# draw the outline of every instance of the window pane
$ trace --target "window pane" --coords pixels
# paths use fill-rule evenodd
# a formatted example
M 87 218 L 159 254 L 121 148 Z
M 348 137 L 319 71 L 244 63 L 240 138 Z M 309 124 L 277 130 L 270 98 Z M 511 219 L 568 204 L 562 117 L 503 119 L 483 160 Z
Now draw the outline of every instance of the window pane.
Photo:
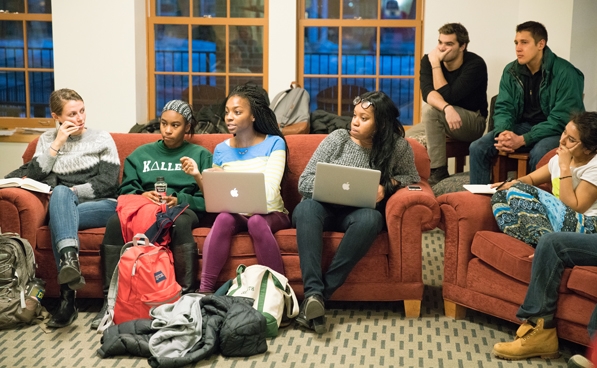
M 343 19 L 378 19 L 378 12 L 377 10 L 378 0 L 343 0 Z
M 230 53 L 230 73 L 261 73 L 263 70 L 263 27 L 259 26 L 230 26 L 230 38 L 231 36 L 229 55 Z
M 333 112 L 338 111 L 338 90 L 337 86 L 338 82 L 338 78 L 305 78 L 304 82 L 305 84 L 305 89 L 310 93 L 310 107 L 311 111 L 318 109 L 324 110 L 328 112 Z
M 51 0 L 28 0 L 28 13 L 30 13 L 51 14 Z
M 415 28 L 381 28 L 380 59 L 380 75 L 392 75 L 396 76 L 401 75 L 414 75 Z
M 24 5 L 24 1 L 22 0 L 0 0 L 0 9 L 13 13 L 16 12 L 23 13 L 25 12 Z
M 416 19 L 416 0 L 382 0 L 382 10 L 381 19 Z
M 227 17 L 226 5 L 227 5 L 226 1 L 218 0 L 193 0 L 193 17 Z
M 189 13 L 190 5 L 189 0 L 156 0 L 156 16 L 179 16 L 188 17 Z
M 374 47 L 372 47 L 376 41 L 376 28 L 352 28 L 344 27 L 342 38 L 342 74 L 351 74 L 372 75 L 376 75 L 376 57 Z
M 50 72 L 29 72 L 30 98 L 30 116 L 33 117 L 50 118 L 51 114 L 49 106 L 49 97 L 54 89 L 54 73 Z
M 399 109 L 400 113 L 400 120 L 403 125 L 412 125 L 413 121 L 414 79 L 381 79 L 380 82 L 381 90 L 391 98 Z
M 26 100 L 25 77 L 25 72 L 8 72 L 0 71 L 0 116 L 22 117 L 26 117 Z
M 304 52 L 305 56 L 304 65 L 304 74 L 338 74 L 338 27 L 305 27 L 305 43 Z
M 224 63 L 225 59 L 225 51 L 222 42 L 217 43 L 218 35 L 225 35 L 225 26 L 193 26 L 192 29 L 193 40 L 192 47 L 192 72 L 215 72 L 217 67 L 218 62 Z
M 231 0 L 231 17 L 236 18 L 264 18 L 264 4 L 263 0 Z
M 28 48 L 28 63 L 30 68 L 53 68 L 53 51 L 52 24 L 49 22 L 27 22 Z
M 209 108 L 213 113 L 217 114 L 220 107 L 226 97 L 225 81 L 225 77 L 205 76 L 198 76 L 193 77 L 192 96 L 192 106 L 196 115 L 204 108 Z M 189 90 L 183 91 L 183 100 L 189 102 L 191 98 L 189 94 Z
M 166 71 L 187 72 L 189 67 L 188 31 L 187 25 L 155 25 L 155 67 L 156 71 Z
M 22 22 L 18 21 L 0 21 L 0 67 L 24 67 L 24 42 Z
M 161 112 L 164 105 L 171 100 L 178 99 L 182 99 L 184 95 L 183 91 L 188 89 L 188 76 L 170 75 L 155 75 L 156 105 L 156 116 L 161 116 Z
M 307 0 L 305 6 L 306 12 L 305 17 L 308 19 L 339 19 L 340 10 L 340 0 Z
M 250 82 L 251 83 L 255 84 L 263 88 L 263 81 L 262 77 L 258 76 L 230 76 L 229 78 L 229 82 L 230 90 L 234 89 L 236 86 L 245 84 Z

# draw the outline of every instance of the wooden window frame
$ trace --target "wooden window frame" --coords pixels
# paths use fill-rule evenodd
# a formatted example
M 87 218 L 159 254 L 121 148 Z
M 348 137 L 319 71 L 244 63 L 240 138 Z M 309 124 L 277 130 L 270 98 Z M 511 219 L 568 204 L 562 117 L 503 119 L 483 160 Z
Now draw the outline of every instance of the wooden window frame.
M 30 81 L 29 72 L 54 72 L 54 68 L 33 68 L 29 66 L 27 22 L 33 21 L 52 22 L 52 14 L 28 13 L 28 2 L 24 1 L 25 11 L 22 13 L 10 13 L 6 12 L 0 13 L 0 21 L 17 21 L 21 22 L 23 27 L 24 55 L 24 67 L 0 67 L 0 71 L 5 72 L 25 72 L 25 91 L 26 115 L 29 117 L 0 117 L 0 129 L 33 128 L 52 128 L 54 123 L 52 117 L 30 117 L 31 111 L 31 104 Z M 17 132 L 12 136 L 0 136 L 0 142 L 27 142 L 38 136 L 37 134 L 25 136 Z
M 264 0 L 264 14 L 262 18 L 231 18 L 231 0 L 216 0 L 227 2 L 227 17 L 193 17 L 193 1 L 199 0 L 189 0 L 189 16 L 156 16 L 156 0 L 147 0 L 147 7 L 148 11 L 147 20 L 148 88 L 148 115 L 151 120 L 155 117 L 156 109 L 156 75 L 180 75 L 189 77 L 189 87 L 192 87 L 192 78 L 196 76 L 226 77 L 226 97 L 230 91 L 229 77 L 243 77 L 252 76 L 261 77 L 263 82 L 263 88 L 267 89 L 268 83 L 269 25 L 269 0 Z M 226 26 L 226 41 L 230 40 L 229 30 L 231 26 L 258 26 L 263 27 L 262 53 L 263 57 L 263 71 L 259 73 L 233 73 L 228 71 L 229 63 L 226 63 L 227 72 L 192 72 L 192 57 L 189 57 L 189 67 L 187 72 L 173 72 L 155 71 L 155 26 L 160 24 L 171 25 L 188 25 L 189 46 L 192 42 L 192 26 Z M 226 60 L 230 60 L 228 43 L 227 41 L 225 53 Z M 193 101 L 192 88 L 189 90 L 189 101 Z
M 299 4 L 298 35 L 298 79 L 301 85 L 305 86 L 305 56 L 304 52 L 305 46 L 305 28 L 312 27 L 337 27 L 339 31 L 338 38 L 341 44 L 343 27 L 363 27 L 376 28 L 376 43 L 380 45 L 381 35 L 378 29 L 387 27 L 394 28 L 415 28 L 414 72 L 413 76 L 399 76 L 380 74 L 380 47 L 376 47 L 376 67 L 375 74 L 362 75 L 358 74 L 342 74 L 342 47 L 338 46 L 338 72 L 334 74 L 307 74 L 306 78 L 323 78 L 332 79 L 337 78 L 339 92 L 341 90 L 343 78 L 360 79 L 375 79 L 375 89 L 380 90 L 380 80 L 399 79 L 410 79 L 414 80 L 413 91 L 413 125 L 418 123 L 422 101 L 421 97 L 419 76 L 420 70 L 420 61 L 423 55 L 423 16 L 424 0 L 413 0 L 416 5 L 416 19 L 381 19 L 382 0 L 378 0 L 378 19 L 342 19 L 343 15 L 342 0 L 337 0 L 340 4 L 338 19 L 325 19 L 305 18 L 306 11 L 306 0 L 300 0 Z M 342 105 L 342 96 L 341 91 L 337 97 L 338 110 Z M 314 99 L 315 95 L 310 97 Z

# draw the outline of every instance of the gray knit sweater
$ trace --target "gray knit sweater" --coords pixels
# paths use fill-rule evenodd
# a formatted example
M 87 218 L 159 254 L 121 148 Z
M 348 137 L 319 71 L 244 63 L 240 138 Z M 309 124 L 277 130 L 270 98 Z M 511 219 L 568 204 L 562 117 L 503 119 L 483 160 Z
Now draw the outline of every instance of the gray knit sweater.
M 45 183 L 51 186 L 64 185 L 68 187 L 75 187 L 80 202 L 103 198 L 114 198 L 118 187 L 118 179 L 120 168 L 120 162 L 115 144 L 110 134 L 104 131 L 88 129 L 82 135 L 69 137 L 66 142 L 55 157 L 50 155 L 49 150 L 50 144 L 55 140 L 57 132 L 53 130 L 44 133 L 39 138 L 33 158 L 28 164 L 10 173 L 5 177 L 21 177 L 25 176 Z
M 369 165 L 369 158 L 371 153 L 371 149 L 363 148 L 351 140 L 348 130 L 342 129 L 338 129 L 329 134 L 320 144 L 312 156 L 300 177 L 298 187 L 299 191 L 304 198 L 311 198 L 312 196 L 316 165 L 319 162 L 323 162 L 348 166 L 363 168 L 371 168 Z M 403 138 L 399 138 L 396 144 L 391 166 L 388 168 L 377 168 L 381 170 L 390 170 L 394 179 L 400 182 L 403 186 L 420 181 L 420 178 L 414 162 L 414 155 L 411 147 L 407 141 Z

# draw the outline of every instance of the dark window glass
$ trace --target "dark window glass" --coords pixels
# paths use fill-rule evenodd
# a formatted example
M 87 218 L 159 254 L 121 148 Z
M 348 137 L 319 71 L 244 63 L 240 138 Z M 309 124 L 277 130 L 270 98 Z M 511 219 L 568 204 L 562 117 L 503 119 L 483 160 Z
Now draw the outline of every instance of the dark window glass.
M 188 75 L 155 75 L 156 105 L 156 116 L 161 116 L 161 112 L 164 105 L 171 100 L 178 99 L 182 99 L 184 95 L 184 91 L 188 89 Z
M 304 66 L 304 74 L 338 74 L 338 43 L 339 39 L 337 27 L 305 27 Z
M 225 26 L 193 26 L 192 29 L 193 40 L 192 45 L 192 72 L 216 72 L 219 64 L 225 65 L 225 48 L 220 36 L 225 35 Z
M 340 13 L 340 4 L 339 0 L 307 0 L 305 8 L 307 13 L 305 15 L 307 19 L 339 19 Z
M 13 13 L 16 12 L 21 13 L 25 13 L 24 2 L 23 0 L 0 0 L 0 9 Z
M 380 89 L 388 95 L 394 102 L 399 109 L 400 113 L 400 120 L 403 125 L 412 125 L 413 121 L 414 79 L 408 78 L 410 79 L 380 79 Z
M 403 0 L 399 1 L 395 0 L 382 0 L 382 4 L 381 19 L 416 19 L 416 0 Z
M 343 19 L 378 19 L 378 12 L 377 10 L 378 0 L 343 0 Z
M 188 17 L 189 13 L 190 5 L 189 0 L 156 0 L 156 16 L 179 16 Z
M 47 118 L 51 117 L 50 107 L 48 102 L 51 93 L 54 89 L 54 73 L 50 72 L 29 72 L 30 108 L 30 116 L 33 117 Z
M 51 0 L 28 0 L 28 13 L 47 14 L 51 14 Z
M 0 67 L 15 67 L 20 68 L 24 67 L 24 36 L 22 22 L 20 21 L 0 21 Z
M 232 18 L 264 18 L 264 4 L 263 0 L 256 0 L 252 1 L 242 0 L 230 0 L 231 7 L 230 12 Z
M 28 62 L 30 68 L 53 68 L 53 49 L 52 26 L 51 22 L 42 22 L 32 21 L 27 23 L 27 30 Z
M 342 27 L 342 74 L 351 74 L 372 75 L 376 75 L 376 58 L 374 46 L 376 42 L 376 28 L 350 27 Z
M 155 71 L 180 72 L 188 72 L 189 68 L 188 27 L 185 25 L 161 25 L 155 25 Z
M 26 117 L 26 100 L 25 77 L 25 72 L 14 72 L 0 71 L 0 116 L 19 117 Z
M 193 0 L 193 17 L 227 17 L 227 2 L 222 0 Z

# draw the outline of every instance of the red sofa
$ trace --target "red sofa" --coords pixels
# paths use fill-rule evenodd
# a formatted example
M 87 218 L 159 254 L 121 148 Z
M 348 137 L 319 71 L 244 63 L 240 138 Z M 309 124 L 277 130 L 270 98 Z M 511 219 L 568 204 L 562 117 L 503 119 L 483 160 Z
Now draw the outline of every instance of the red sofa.
M 419 183 L 423 191 L 399 190 L 387 203 L 387 230 L 380 234 L 369 252 L 357 265 L 346 282 L 334 295 L 334 300 L 357 301 L 405 301 L 406 315 L 415 317 L 419 315 L 424 286 L 422 279 L 422 232 L 436 228 L 440 218 L 439 206 L 427 182 L 430 170 L 429 158 L 424 147 L 411 139 L 410 143 L 414 150 L 417 168 L 423 180 Z M 47 196 L 20 189 L 8 188 L 0 190 L 0 227 L 3 232 L 17 232 L 30 241 L 34 248 L 38 266 L 37 275 L 47 282 L 46 296 L 58 296 L 57 273 L 51 247 L 50 233 L 46 222 Z M 325 135 L 310 135 L 290 135 L 286 137 L 289 149 L 289 174 L 282 183 L 282 194 L 287 210 L 292 211 L 301 198 L 297 190 L 298 179 L 311 156 Z M 105 228 L 95 228 L 79 232 L 80 244 L 80 262 L 87 284 L 78 294 L 80 298 L 102 298 L 102 287 L 99 251 Z M 295 229 L 286 229 L 275 234 L 282 253 L 286 275 L 299 298 L 304 296 L 295 233 Z M 219 278 L 220 284 L 234 276 L 236 267 L 242 263 L 248 265 L 257 263 L 249 233 L 241 233 L 234 237 L 230 258 Z M 122 162 L 137 146 L 158 140 L 161 136 L 154 134 L 126 134 L 112 133 Z M 343 234 L 336 232 L 325 232 L 324 268 L 329 264 Z M 190 140 L 211 150 L 230 135 L 196 135 Z M 210 228 L 202 227 L 193 231 L 200 253 Z M 24 162 L 28 162 L 34 153 L 36 140 L 27 147 L 23 157 Z
M 466 307 L 520 324 L 515 315 L 523 301 L 530 281 L 532 259 L 527 257 L 535 252 L 532 247 L 501 232 L 492 213 L 489 195 L 476 195 L 467 191 L 444 194 L 438 198 L 442 215 L 440 226 L 445 231 L 443 296 L 446 315 L 457 319 L 465 317 Z M 558 334 L 561 338 L 585 345 L 590 343 L 587 327 L 591 314 L 597 302 L 597 267 L 576 267 L 565 270 L 559 290 L 559 297 L 556 315 Z M 540 161 L 539 166 L 546 163 L 555 153 L 554 149 Z

